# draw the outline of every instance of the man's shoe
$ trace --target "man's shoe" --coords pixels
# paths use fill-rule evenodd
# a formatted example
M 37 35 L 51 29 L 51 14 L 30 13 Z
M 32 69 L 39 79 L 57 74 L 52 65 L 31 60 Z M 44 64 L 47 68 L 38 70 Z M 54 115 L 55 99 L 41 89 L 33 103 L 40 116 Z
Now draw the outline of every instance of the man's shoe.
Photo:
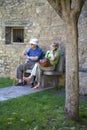
M 28 84 L 27 83 L 25 80 L 23 83 L 23 86 Z
M 35 87 L 34 86 L 34 83 L 31 83 L 31 88 Z
M 14 86 L 23 86 L 23 82 L 19 83 L 18 83 Z

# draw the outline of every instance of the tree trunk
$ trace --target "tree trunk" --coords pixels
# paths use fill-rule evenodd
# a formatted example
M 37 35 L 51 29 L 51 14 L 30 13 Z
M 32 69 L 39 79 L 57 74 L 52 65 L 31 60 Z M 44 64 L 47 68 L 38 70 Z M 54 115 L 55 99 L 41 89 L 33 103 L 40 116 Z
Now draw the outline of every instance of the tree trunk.
M 64 21 L 66 24 L 66 37 L 67 41 L 66 46 L 66 92 L 65 109 L 65 115 L 67 118 L 68 119 L 78 120 L 79 118 L 79 81 L 78 70 L 79 66 L 78 55 L 78 23 L 78 19 L 80 14 L 85 1 L 87 0 L 84 0 L 53 0 L 48 0 L 48 1 L 59 15 Z
M 71 19 L 67 19 L 70 21 L 66 22 L 66 37 L 67 39 L 66 43 L 67 41 L 66 46 L 66 92 L 65 107 L 65 115 L 67 119 L 69 119 L 78 120 L 79 116 L 79 84 L 78 69 L 79 65 L 78 64 L 78 28 L 76 19 L 74 17 Z

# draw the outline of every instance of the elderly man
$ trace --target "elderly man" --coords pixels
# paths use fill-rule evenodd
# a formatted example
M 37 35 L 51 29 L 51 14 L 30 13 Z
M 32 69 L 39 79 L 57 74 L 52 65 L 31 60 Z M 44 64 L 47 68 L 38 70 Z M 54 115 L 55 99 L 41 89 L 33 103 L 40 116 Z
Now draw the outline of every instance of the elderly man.
M 39 47 L 39 43 L 38 39 L 34 39 L 36 38 L 30 40 L 31 49 L 30 47 L 27 52 L 23 54 L 25 55 L 27 59 L 25 63 L 24 64 L 20 64 L 17 68 L 17 74 L 18 84 L 17 82 L 16 86 L 20 86 L 23 85 L 23 76 L 24 72 L 28 69 L 32 69 L 34 67 L 35 63 L 39 61 L 39 60 L 43 58 L 43 52 L 41 48 Z

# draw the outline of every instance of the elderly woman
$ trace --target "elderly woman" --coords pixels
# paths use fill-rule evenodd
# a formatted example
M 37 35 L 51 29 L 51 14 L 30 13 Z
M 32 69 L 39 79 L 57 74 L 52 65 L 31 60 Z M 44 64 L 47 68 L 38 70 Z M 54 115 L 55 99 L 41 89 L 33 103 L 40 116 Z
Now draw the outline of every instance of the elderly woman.
M 50 70 L 54 70 L 57 63 L 58 63 L 59 57 L 59 51 L 58 47 L 59 49 L 59 44 L 56 42 L 52 43 L 50 46 L 50 50 L 47 51 L 45 55 L 45 58 L 49 59 L 50 63 L 50 66 L 48 67 L 44 67 L 39 64 L 39 61 L 37 64 L 36 62 L 33 68 L 30 76 L 28 77 L 27 77 L 22 78 L 26 81 L 30 82 L 32 80 L 33 76 L 36 76 L 37 85 L 33 87 L 34 89 L 41 88 L 41 75 L 42 71 Z
M 23 78 L 24 72 L 28 69 L 32 69 L 34 67 L 35 63 L 39 61 L 39 60 L 43 58 L 43 52 L 41 48 L 39 47 L 39 43 L 38 39 L 34 38 L 35 39 L 31 39 L 29 43 L 31 46 L 31 48 L 30 46 L 26 53 L 24 52 L 23 54 L 27 60 L 26 61 L 25 63 L 21 64 L 17 67 L 17 74 L 18 84 L 17 82 L 16 86 L 20 86 L 23 85 Z

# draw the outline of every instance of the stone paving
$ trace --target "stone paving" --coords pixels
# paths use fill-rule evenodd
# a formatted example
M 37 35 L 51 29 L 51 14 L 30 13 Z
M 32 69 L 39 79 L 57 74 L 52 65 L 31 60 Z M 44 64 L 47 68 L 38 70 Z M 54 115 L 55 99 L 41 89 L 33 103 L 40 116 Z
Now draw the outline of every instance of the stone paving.
M 52 87 L 37 89 L 33 89 L 29 86 L 31 85 L 27 85 L 25 86 L 11 86 L 4 88 L 0 88 L 0 101 L 4 101 L 9 99 L 14 98 L 25 95 L 29 95 L 29 94 L 37 92 L 42 91 L 49 89 L 53 91 L 53 93 L 64 96 L 65 94 L 65 90 L 64 89 L 57 91 L 50 88 L 54 88 Z M 80 99 L 84 99 L 87 100 L 87 95 L 83 96 L 85 95 L 80 95 Z
M 51 89 L 51 87 L 47 88 L 35 89 L 33 89 L 28 85 L 24 86 L 12 86 L 4 88 L 0 88 L 0 101 L 2 101 L 7 100 L 11 98 L 15 98 L 23 95 L 27 95 L 33 93 L 41 91 L 48 89 Z

